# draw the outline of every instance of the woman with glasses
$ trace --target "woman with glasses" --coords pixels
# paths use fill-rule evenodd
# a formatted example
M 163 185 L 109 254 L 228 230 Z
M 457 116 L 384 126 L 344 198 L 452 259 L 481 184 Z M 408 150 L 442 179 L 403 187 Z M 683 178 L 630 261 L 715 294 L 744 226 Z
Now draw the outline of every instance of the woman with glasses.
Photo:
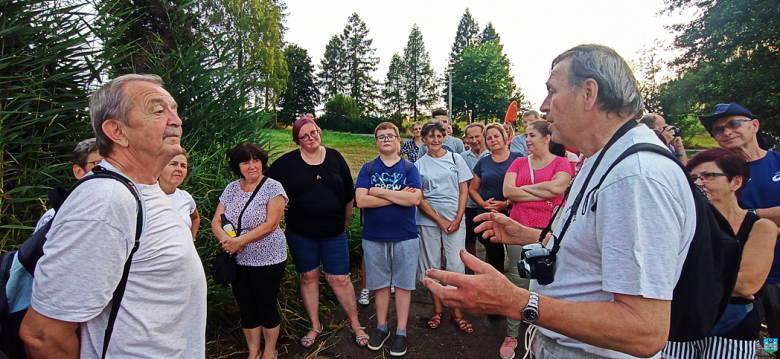
M 748 358 L 756 358 L 756 350 L 760 336 L 761 322 L 758 306 L 754 304 L 753 296 L 763 285 L 771 268 L 778 227 L 769 219 L 761 219 L 752 211 L 739 208 L 738 199 L 750 177 L 750 167 L 745 159 L 724 149 L 717 148 L 703 151 L 695 155 L 688 161 L 686 168 L 690 171 L 692 178 L 722 215 L 728 220 L 742 248 L 742 258 L 736 284 L 726 312 L 710 333 L 707 338 L 691 342 L 668 342 L 663 352 L 663 358 L 731 358 L 735 359 Z
M 174 157 L 163 169 L 158 180 L 160 188 L 165 192 L 184 222 L 191 230 L 193 239 L 195 239 L 200 223 L 200 217 L 193 197 L 186 191 L 178 188 L 189 175 L 189 166 L 188 168 L 189 154 L 182 148 L 182 152 Z
M 422 136 L 421 138 L 422 125 L 420 121 L 415 121 L 412 125 L 412 130 L 414 138 L 404 142 L 401 148 L 401 155 L 406 155 L 409 161 L 413 163 L 417 161 L 419 149 L 422 144 Z
M 350 223 L 354 196 L 353 179 L 347 163 L 338 151 L 321 145 L 321 131 L 310 114 L 295 120 L 292 131 L 293 140 L 300 148 L 283 155 L 274 162 L 266 172 L 267 176 L 281 182 L 289 198 L 289 205 L 285 215 L 287 240 L 291 256 L 300 277 L 303 302 L 311 321 L 310 331 L 301 341 L 301 345 L 307 348 L 313 345 L 317 336 L 323 328 L 319 318 L 319 299 L 320 261 L 322 263 L 325 276 L 349 318 L 358 346 L 365 346 L 369 339 L 358 321 L 355 293 L 349 275 L 349 256 L 346 232 Z

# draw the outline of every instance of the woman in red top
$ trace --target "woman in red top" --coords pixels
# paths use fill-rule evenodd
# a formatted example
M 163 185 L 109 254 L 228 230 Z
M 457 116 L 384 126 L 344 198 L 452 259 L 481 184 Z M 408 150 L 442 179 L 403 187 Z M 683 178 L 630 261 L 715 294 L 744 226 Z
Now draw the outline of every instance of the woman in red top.
M 526 130 L 526 140 L 529 156 L 516 159 L 509 167 L 505 176 L 503 186 L 504 197 L 508 199 L 512 205 L 510 217 L 526 227 L 542 228 L 546 227 L 552 216 L 554 208 L 561 205 L 564 193 L 572 178 L 573 172 L 570 164 L 566 157 L 564 146 L 552 142 L 548 122 L 539 121 L 530 124 Z M 500 357 L 505 358 L 513 358 L 519 332 L 520 321 L 507 318 L 507 335 L 500 350 Z M 508 278 L 516 285 L 527 289 L 529 284 L 527 279 L 520 278 L 516 265 L 509 265 L 510 271 Z M 509 263 L 517 263 L 520 259 L 523 246 L 513 245 L 506 245 Z

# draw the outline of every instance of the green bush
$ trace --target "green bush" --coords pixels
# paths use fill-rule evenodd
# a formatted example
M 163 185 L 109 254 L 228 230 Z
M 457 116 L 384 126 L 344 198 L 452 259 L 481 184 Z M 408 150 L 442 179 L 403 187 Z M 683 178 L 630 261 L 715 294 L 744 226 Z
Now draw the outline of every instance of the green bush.
M 337 94 L 325 103 L 325 114 L 330 116 L 343 117 L 353 119 L 361 116 L 361 111 L 355 99 L 342 94 Z
M 383 122 L 390 121 L 389 119 L 382 117 L 372 117 L 374 116 L 362 117 L 353 119 L 341 116 L 335 116 L 326 113 L 326 114 L 317 119 L 317 123 L 320 128 L 334 131 L 361 134 L 373 134 L 376 127 Z

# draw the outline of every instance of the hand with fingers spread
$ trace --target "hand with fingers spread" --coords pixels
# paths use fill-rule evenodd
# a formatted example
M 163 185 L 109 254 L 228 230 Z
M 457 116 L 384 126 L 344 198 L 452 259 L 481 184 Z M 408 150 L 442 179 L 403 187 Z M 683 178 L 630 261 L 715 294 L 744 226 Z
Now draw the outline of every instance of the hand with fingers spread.
M 501 273 L 496 270 L 489 264 L 484 262 L 470 254 L 463 248 L 460 252 L 460 256 L 465 265 L 474 271 L 475 275 L 467 275 L 434 269 L 427 270 L 423 284 L 448 307 L 454 307 L 473 314 L 498 314 L 513 318 L 520 319 L 521 310 L 526 304 L 529 293 L 513 284 Z
M 511 245 L 525 245 L 537 242 L 541 232 L 540 230 L 524 226 L 512 219 L 501 213 L 492 213 L 484 213 L 479 215 L 474 218 L 474 222 L 483 222 L 474 229 L 478 233 L 482 233 L 482 237 L 496 243 L 501 243 Z

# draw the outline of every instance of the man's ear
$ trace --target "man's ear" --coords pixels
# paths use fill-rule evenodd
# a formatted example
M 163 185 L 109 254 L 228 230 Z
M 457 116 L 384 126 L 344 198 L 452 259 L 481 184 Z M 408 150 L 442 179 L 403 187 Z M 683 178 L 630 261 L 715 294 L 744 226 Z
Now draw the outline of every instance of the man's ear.
M 74 164 L 73 167 L 73 173 L 76 180 L 79 180 L 86 175 L 86 171 L 82 168 L 79 166 Z
M 125 125 L 120 121 L 113 119 L 109 119 L 102 123 L 101 127 L 106 136 L 111 139 L 115 146 L 128 147 L 129 143 L 125 131 Z
M 596 108 L 597 104 L 597 99 L 599 87 L 597 82 L 593 78 L 589 78 L 580 86 L 579 91 L 584 102 L 585 110 L 590 111 Z

